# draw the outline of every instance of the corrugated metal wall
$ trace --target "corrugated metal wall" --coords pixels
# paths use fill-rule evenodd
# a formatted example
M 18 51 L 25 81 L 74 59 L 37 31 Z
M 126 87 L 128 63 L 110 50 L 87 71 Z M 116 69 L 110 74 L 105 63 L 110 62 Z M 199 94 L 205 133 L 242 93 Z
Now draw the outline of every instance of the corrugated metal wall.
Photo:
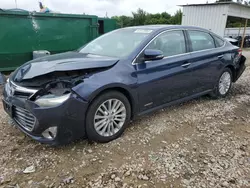
M 228 15 L 236 17 L 246 18 L 250 19 L 250 10 L 249 6 L 240 6 L 236 4 L 230 4 L 230 9 L 229 7 Z
M 204 28 L 212 31 L 217 34 L 221 36 L 224 36 L 224 31 L 226 26 L 227 18 L 227 14 L 229 5 L 225 4 L 226 5 L 219 5 L 221 6 L 216 5 L 196 6 L 184 6 L 183 8 L 183 12 L 182 25 L 196 26 Z

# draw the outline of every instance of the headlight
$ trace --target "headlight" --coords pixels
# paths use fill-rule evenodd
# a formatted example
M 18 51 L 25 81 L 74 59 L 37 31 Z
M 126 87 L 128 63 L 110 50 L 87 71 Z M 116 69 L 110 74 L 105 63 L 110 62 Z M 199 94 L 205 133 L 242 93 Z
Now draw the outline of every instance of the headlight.
M 4 87 L 5 91 L 7 95 L 8 96 L 12 95 L 11 94 L 10 86 L 9 79 L 7 79 L 7 80 Z
M 51 94 L 43 96 L 39 98 L 34 102 L 41 107 L 50 107 L 59 105 L 66 101 L 70 96 L 70 92 L 69 94 L 67 94 L 60 96 L 56 96 Z

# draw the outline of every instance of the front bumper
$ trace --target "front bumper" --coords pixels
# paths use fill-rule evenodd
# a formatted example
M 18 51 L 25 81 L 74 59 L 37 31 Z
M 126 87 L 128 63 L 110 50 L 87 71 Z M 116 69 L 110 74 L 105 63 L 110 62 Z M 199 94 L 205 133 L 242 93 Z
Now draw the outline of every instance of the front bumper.
M 70 98 L 62 104 L 58 106 L 54 107 L 44 108 L 40 107 L 33 102 L 28 99 L 14 96 L 8 96 L 4 89 L 3 98 L 3 105 L 5 110 L 13 120 L 16 124 L 19 129 L 33 139 L 42 143 L 53 145 L 58 145 L 70 143 L 72 141 L 77 139 L 86 137 L 85 130 L 85 117 L 86 111 L 88 107 L 88 103 L 78 98 L 76 94 L 72 94 Z M 18 107 L 26 110 L 30 112 L 36 119 L 33 130 L 29 131 L 22 126 L 17 120 L 16 122 L 13 112 L 13 107 Z M 41 135 L 43 132 L 50 127 L 55 127 L 53 126 L 57 126 L 57 134 L 54 140 L 47 139 Z

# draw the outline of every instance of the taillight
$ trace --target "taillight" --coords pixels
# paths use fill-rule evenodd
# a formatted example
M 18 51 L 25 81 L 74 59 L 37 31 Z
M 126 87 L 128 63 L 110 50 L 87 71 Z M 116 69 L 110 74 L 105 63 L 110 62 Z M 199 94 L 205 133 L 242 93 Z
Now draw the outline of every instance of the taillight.
M 238 51 L 238 56 L 241 56 L 242 54 L 242 49 L 239 48 Z

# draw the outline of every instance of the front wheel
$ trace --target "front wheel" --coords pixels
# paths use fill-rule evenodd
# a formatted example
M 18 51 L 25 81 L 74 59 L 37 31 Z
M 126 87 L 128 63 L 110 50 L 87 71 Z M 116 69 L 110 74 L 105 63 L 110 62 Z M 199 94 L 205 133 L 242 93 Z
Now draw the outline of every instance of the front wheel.
M 87 113 L 86 120 L 86 132 L 89 140 L 103 143 L 111 141 L 121 136 L 130 120 L 131 114 L 131 109 L 130 104 L 128 100 L 122 93 L 114 91 L 110 91 L 101 95 L 94 100 L 91 104 Z
M 221 98 L 226 96 L 229 92 L 231 88 L 232 84 L 232 72 L 229 68 L 225 68 L 220 77 L 218 81 L 217 82 L 215 89 L 211 95 L 212 97 L 217 98 Z

